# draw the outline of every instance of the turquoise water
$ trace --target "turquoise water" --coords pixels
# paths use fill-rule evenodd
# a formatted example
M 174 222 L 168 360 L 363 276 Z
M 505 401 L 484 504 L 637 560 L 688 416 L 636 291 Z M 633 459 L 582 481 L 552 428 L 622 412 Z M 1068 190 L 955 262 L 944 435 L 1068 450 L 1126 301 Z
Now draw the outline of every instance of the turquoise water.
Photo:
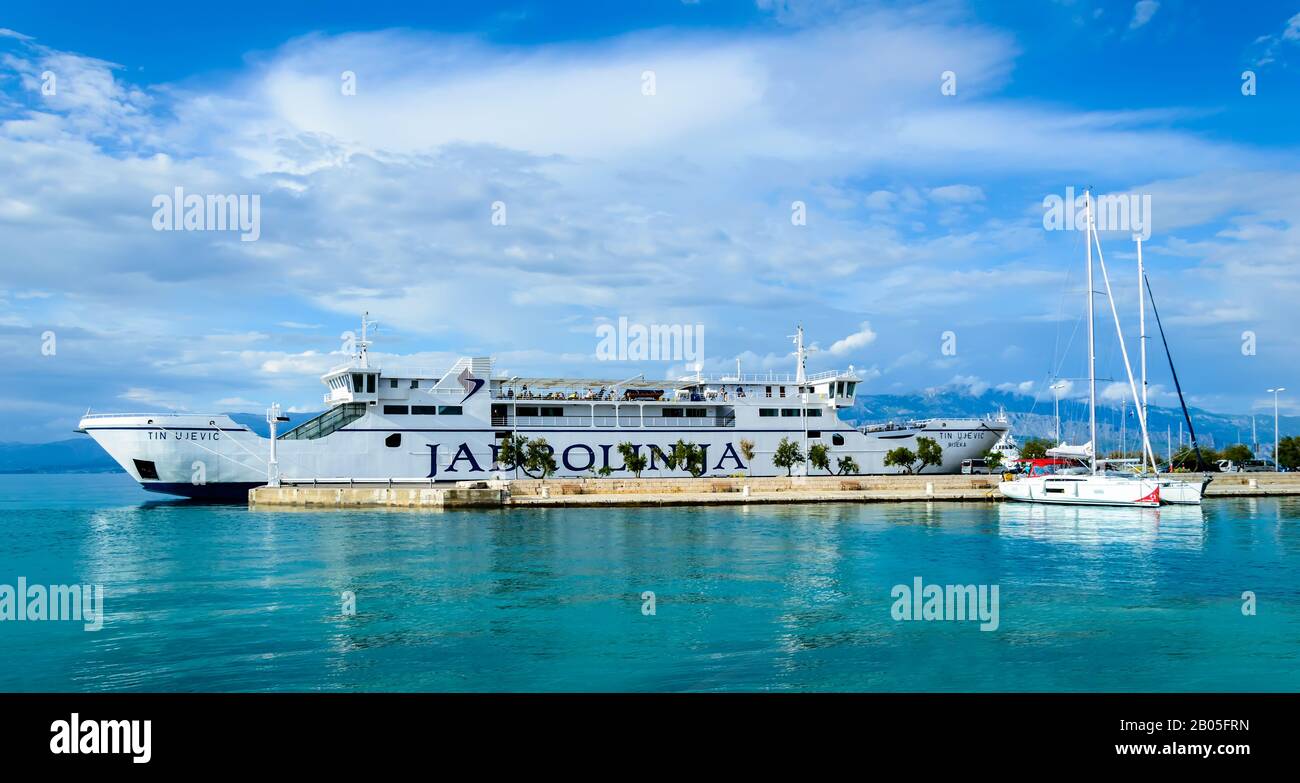
M 839 690 L 862 691 L 1141 690 L 1300 691 L 1300 499 L 1212 500 L 1202 508 L 1149 510 L 1048 508 L 1006 504 L 860 504 L 764 507 L 414 512 L 273 512 L 157 500 L 120 474 L 76 476 L 0 476 L 0 584 L 103 584 L 106 619 L 102 630 L 88 633 L 78 622 L 0 622 L 0 691 L 99 690 L 188 691 L 348 690 L 587 691 Z M 902 622 L 893 620 L 891 588 L 920 576 L 926 584 L 997 584 L 1000 627 L 984 633 L 975 622 Z M 1257 615 L 1241 613 L 1243 591 L 1256 593 Z M 343 614 L 342 591 L 356 593 L 356 615 Z M 655 615 L 643 615 L 642 591 L 655 592 Z

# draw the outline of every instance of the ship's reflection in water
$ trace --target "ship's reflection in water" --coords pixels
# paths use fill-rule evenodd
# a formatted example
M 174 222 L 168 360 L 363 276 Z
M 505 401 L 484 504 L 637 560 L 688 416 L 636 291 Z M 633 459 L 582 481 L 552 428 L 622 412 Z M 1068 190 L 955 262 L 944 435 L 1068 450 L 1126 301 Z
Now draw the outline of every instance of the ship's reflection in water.
M 1082 506 L 1005 502 L 998 504 L 997 514 L 1000 534 L 1004 536 L 1026 537 L 1053 543 L 1093 547 L 1122 543 L 1180 549 L 1201 549 L 1205 544 L 1206 518 L 1201 506 L 1187 505 L 1168 505 L 1153 509 L 1100 506 Z

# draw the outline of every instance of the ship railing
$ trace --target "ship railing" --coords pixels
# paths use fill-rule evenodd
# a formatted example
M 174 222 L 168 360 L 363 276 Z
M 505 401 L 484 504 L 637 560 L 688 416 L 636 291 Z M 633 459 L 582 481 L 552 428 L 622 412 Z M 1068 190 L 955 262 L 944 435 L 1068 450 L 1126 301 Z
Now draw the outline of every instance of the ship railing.
M 163 413 L 153 412 L 131 413 L 103 413 L 89 412 L 81 418 L 151 418 L 155 419 L 164 418 L 204 418 L 213 419 L 217 417 L 229 416 L 224 413 L 193 413 L 179 412 Z
M 698 382 L 724 384 L 764 384 L 771 383 L 798 384 L 797 375 L 788 373 L 773 373 L 730 374 L 712 375 L 691 375 L 682 377 L 680 382 L 687 383 L 694 383 Z M 832 370 L 805 375 L 804 384 L 818 381 L 839 378 L 856 377 L 851 373 Z
M 653 428 L 702 429 L 735 427 L 735 417 L 678 417 L 600 416 L 593 417 L 589 416 L 548 417 L 534 416 L 511 417 L 507 416 L 493 416 L 491 421 L 493 427 L 511 427 L 515 426 L 534 427 L 629 428 Z

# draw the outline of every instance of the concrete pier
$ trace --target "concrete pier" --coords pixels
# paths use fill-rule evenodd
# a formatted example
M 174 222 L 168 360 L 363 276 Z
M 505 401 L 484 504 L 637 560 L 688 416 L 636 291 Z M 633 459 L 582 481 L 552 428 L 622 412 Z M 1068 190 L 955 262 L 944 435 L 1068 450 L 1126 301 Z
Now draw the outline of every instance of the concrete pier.
M 509 495 L 504 482 L 464 482 L 460 485 L 363 484 L 324 486 L 301 485 L 263 486 L 249 490 L 249 508 L 273 507 L 334 508 L 441 508 L 464 507 L 501 507 L 507 503 Z
M 249 507 L 350 508 L 402 508 L 643 506 L 829 502 L 1002 501 L 997 489 L 999 476 L 923 475 L 696 478 L 599 478 L 455 482 L 427 484 L 398 483 L 315 486 L 302 484 L 254 488 L 249 493 Z M 1205 497 L 1256 497 L 1300 494 L 1300 473 L 1255 473 L 1251 474 L 1215 474 Z

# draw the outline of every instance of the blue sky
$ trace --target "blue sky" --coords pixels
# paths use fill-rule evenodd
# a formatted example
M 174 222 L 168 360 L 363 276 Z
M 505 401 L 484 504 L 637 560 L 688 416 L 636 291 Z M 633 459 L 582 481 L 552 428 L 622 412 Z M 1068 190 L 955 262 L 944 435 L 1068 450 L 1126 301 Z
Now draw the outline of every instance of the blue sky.
M 5 7 L 0 20 L 0 353 L 16 379 L 0 390 L 0 440 L 45 441 L 66 436 L 83 410 L 259 410 L 273 400 L 302 411 L 319 408 L 318 374 L 339 361 L 340 335 L 368 308 L 381 323 L 377 348 L 390 368 L 438 368 L 460 354 L 493 354 L 510 373 L 675 374 L 682 363 L 613 365 L 596 361 L 596 327 L 610 321 L 705 324 L 707 368 L 788 369 L 791 327 L 801 321 L 818 347 L 813 368 L 854 365 L 867 379 L 863 392 L 902 393 L 947 386 L 1008 389 L 1046 400 L 1052 375 L 1080 376 L 1081 246 L 1077 233 L 1043 230 L 1043 199 L 1071 187 L 1150 197 L 1152 233 L 1144 252 L 1191 401 L 1219 412 L 1271 411 L 1270 385 L 1300 389 L 1295 311 L 1300 282 L 1300 3 L 1089 2 L 673 2 L 632 3 L 232 4 L 211 8 L 84 5 Z M 246 243 L 232 232 L 154 231 L 152 199 L 179 186 L 190 193 L 259 195 L 260 238 Z M 1134 246 L 1125 232 L 1102 237 L 1126 329 L 1135 328 Z M 1105 377 L 1122 378 L 1113 332 L 1104 331 L 1098 357 Z M 1155 401 L 1169 403 L 1169 381 L 1153 360 Z M 807 225 L 791 225 L 791 203 L 806 204 Z M 356 73 L 356 95 L 339 90 L 343 71 Z M 490 223 L 495 201 L 507 205 L 506 226 Z M 956 95 L 941 94 L 942 72 L 955 73 Z M 1241 94 L 1245 70 L 1255 74 L 1256 95 Z M 945 331 L 956 335 L 956 354 L 943 353 Z M 643 94 L 644 72 L 655 73 L 655 94 Z

